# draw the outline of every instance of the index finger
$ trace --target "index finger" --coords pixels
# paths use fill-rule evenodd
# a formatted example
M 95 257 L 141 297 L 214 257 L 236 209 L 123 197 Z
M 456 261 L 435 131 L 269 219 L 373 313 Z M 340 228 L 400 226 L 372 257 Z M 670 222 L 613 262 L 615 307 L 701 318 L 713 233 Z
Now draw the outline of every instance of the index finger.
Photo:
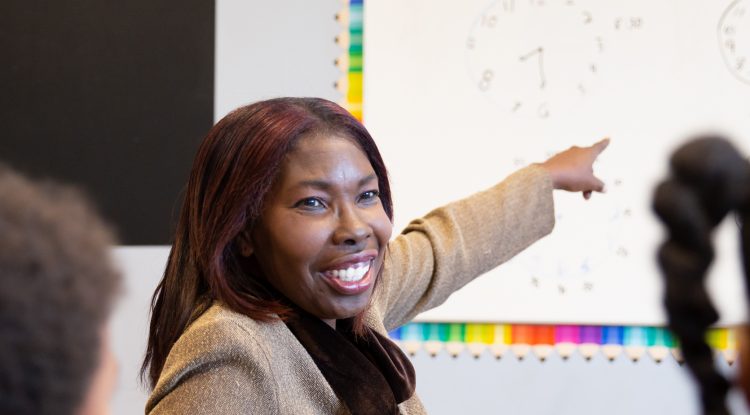
M 591 147 L 594 151 L 596 157 L 597 156 L 603 152 L 608 146 L 610 142 L 610 138 L 605 138 L 592 145 Z

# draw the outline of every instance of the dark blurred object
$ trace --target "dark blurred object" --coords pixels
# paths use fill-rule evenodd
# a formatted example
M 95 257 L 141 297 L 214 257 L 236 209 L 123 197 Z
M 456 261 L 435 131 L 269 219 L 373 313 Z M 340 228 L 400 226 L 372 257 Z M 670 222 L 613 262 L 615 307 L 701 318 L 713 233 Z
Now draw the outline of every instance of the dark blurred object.
M 749 228 L 745 226 L 750 213 L 750 165 L 726 138 L 708 136 L 695 139 L 680 147 L 672 156 L 670 162 L 671 176 L 657 186 L 652 206 L 668 230 L 668 237 L 659 249 L 658 260 L 665 279 L 665 305 L 669 319 L 669 327 L 679 340 L 686 364 L 699 384 L 704 414 L 711 415 L 727 414 L 726 397 L 730 384 L 716 370 L 711 349 L 705 339 L 707 329 L 718 320 L 719 316 L 709 297 L 705 287 L 706 272 L 714 257 L 714 251 L 711 238 L 715 228 L 729 212 L 736 212 L 740 219 L 745 278 L 749 275 L 748 262 L 750 246 Z
M 45 176 L 82 185 L 100 207 L 106 217 L 114 222 L 124 244 L 169 244 L 173 218 L 179 206 L 178 196 L 187 179 L 191 162 L 200 140 L 213 123 L 214 2 L 193 0 L 178 2 L 159 0 L 72 0 L 63 2 L 30 0 L 4 0 L 0 5 L 0 91 L 0 123 L 3 127 L 0 142 L 0 159 L 34 176 Z

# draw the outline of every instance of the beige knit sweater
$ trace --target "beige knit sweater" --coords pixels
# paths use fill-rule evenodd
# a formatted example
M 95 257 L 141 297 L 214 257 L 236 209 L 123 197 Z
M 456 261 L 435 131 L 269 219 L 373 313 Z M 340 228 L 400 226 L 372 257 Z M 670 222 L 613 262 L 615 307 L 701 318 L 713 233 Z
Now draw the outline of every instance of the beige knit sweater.
M 389 244 L 382 275 L 366 318 L 367 325 L 383 334 L 408 322 L 419 313 L 439 305 L 452 293 L 476 277 L 504 262 L 552 230 L 554 221 L 551 178 L 541 167 L 533 165 L 515 173 L 496 186 L 440 208 L 413 222 Z M 219 304 L 215 304 L 186 329 L 171 350 L 159 379 L 146 405 L 146 414 L 163 414 L 349 414 L 348 410 L 339 400 L 307 352 L 281 321 L 262 323 L 232 311 Z M 416 395 L 399 406 L 403 414 L 414 415 L 427 413 Z

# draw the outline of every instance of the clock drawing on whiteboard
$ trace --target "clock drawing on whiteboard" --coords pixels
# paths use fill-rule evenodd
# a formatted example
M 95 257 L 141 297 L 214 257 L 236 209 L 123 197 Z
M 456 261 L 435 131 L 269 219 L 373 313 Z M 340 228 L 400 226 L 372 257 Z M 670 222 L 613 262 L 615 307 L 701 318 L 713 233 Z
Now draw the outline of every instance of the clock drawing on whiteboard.
M 750 85 L 750 0 L 735 0 L 728 7 L 722 15 L 718 27 L 718 38 L 723 59 L 726 66 L 735 78 L 746 84 Z
M 563 97 L 582 97 L 595 85 L 599 70 L 599 61 L 605 50 L 604 38 L 598 33 L 596 18 L 593 13 L 577 5 L 574 0 L 500 0 L 494 2 L 479 15 L 471 29 L 465 45 L 468 69 L 474 88 L 491 101 L 513 113 L 532 113 L 541 118 L 547 118 L 567 103 L 558 101 Z

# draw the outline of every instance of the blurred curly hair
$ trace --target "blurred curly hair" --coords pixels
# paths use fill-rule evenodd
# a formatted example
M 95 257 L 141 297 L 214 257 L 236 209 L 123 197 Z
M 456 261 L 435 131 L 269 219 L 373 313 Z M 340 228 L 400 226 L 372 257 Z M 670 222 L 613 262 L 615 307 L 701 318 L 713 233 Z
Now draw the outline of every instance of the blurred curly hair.
M 72 414 L 82 405 L 98 361 L 101 331 L 106 323 L 121 282 L 121 276 L 112 263 L 109 250 L 114 241 L 113 234 L 83 195 L 75 189 L 50 182 L 33 182 L 5 166 L 0 165 L 0 414 L 26 415 Z

